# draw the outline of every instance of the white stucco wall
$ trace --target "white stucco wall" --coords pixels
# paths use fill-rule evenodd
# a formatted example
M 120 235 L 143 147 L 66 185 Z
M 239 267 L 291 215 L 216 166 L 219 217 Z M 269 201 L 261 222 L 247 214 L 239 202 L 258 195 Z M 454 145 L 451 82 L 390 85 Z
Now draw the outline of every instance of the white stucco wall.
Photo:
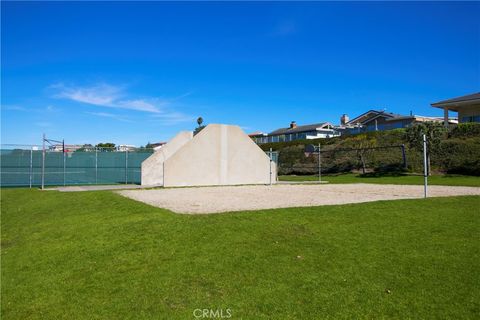
M 210 124 L 165 160 L 164 164 L 164 186 L 196 186 L 219 185 L 264 184 L 270 184 L 270 160 L 263 150 L 237 126 L 228 125 Z M 276 165 L 272 161 L 272 183 L 276 182 Z M 142 185 L 144 175 L 142 166 Z
M 475 104 L 477 105 L 471 105 L 463 107 L 459 107 L 458 114 L 458 118 L 459 122 L 464 122 L 464 117 L 480 116 L 480 104 Z
M 188 131 L 183 131 L 179 133 L 171 140 L 161 148 L 153 153 L 152 155 L 142 162 L 141 169 L 141 184 L 145 186 L 162 186 L 164 183 L 164 162 L 176 152 L 183 146 L 193 138 L 193 133 Z

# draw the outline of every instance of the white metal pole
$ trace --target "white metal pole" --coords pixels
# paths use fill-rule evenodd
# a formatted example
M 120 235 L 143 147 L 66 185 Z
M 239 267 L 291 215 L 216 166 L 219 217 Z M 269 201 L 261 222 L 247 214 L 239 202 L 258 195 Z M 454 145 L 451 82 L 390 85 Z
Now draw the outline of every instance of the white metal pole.
M 33 166 L 33 147 L 31 147 L 30 154 L 30 170 L 29 183 L 29 187 L 32 188 L 32 182 Z
M 42 166 L 41 183 L 41 187 L 42 191 L 44 189 L 45 171 L 45 151 L 46 153 L 45 146 L 45 141 L 46 137 L 44 132 L 42 142 Z
M 428 167 L 427 160 L 427 143 L 426 136 L 427 135 L 423 134 L 423 147 L 424 165 L 424 198 L 427 198 L 428 177 L 428 170 L 427 165 Z

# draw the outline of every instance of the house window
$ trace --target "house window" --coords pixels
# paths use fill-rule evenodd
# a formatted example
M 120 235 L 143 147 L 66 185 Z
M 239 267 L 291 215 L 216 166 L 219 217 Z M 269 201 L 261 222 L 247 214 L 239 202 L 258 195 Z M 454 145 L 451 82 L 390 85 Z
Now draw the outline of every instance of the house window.
M 480 122 L 480 115 L 476 116 L 466 116 L 462 117 L 462 121 L 460 121 L 464 123 L 467 122 Z
M 404 121 L 400 122 L 401 121 L 397 122 L 394 122 L 391 127 L 391 129 L 395 129 L 402 128 L 407 126 L 405 122 Z

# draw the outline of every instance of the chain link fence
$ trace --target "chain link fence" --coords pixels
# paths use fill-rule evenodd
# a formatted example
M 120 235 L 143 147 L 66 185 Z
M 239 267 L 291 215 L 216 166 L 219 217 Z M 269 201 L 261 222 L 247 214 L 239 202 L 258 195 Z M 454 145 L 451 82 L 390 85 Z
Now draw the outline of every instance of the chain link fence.
M 141 163 L 152 154 L 153 150 L 144 148 L 131 151 L 119 151 L 107 148 L 91 148 L 87 150 L 70 152 L 64 152 L 45 150 L 45 161 L 43 166 L 43 157 L 41 147 L 37 146 L 2 146 L 0 152 L 1 186 L 10 187 L 30 187 L 42 185 L 42 176 L 44 186 L 103 184 L 139 184 L 141 180 Z
M 325 146 L 321 147 L 319 161 L 319 151 L 318 146 L 311 145 L 309 148 L 303 145 L 299 145 L 282 149 L 278 155 L 278 165 L 279 175 L 318 175 L 320 168 L 322 173 L 329 174 L 356 172 L 365 174 L 374 172 L 378 173 L 385 172 L 402 172 L 407 170 L 410 166 L 408 152 L 404 145 L 395 145 L 376 147 L 352 148 L 336 148 L 332 146 Z

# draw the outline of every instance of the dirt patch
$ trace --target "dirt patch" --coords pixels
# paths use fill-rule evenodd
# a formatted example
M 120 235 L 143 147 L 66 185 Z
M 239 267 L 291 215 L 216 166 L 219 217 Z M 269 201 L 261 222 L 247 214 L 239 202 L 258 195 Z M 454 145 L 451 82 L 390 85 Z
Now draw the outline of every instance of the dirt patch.
M 367 202 L 381 200 L 423 198 L 423 186 L 403 185 L 357 184 L 328 184 L 326 185 L 284 185 L 262 186 L 236 186 L 214 187 L 180 188 L 174 188 L 147 190 L 131 190 L 117 191 L 122 195 L 155 206 L 168 209 L 177 213 L 198 214 L 278 208 L 315 206 Z M 465 195 L 480 195 L 480 187 L 429 186 L 429 197 L 435 197 Z

